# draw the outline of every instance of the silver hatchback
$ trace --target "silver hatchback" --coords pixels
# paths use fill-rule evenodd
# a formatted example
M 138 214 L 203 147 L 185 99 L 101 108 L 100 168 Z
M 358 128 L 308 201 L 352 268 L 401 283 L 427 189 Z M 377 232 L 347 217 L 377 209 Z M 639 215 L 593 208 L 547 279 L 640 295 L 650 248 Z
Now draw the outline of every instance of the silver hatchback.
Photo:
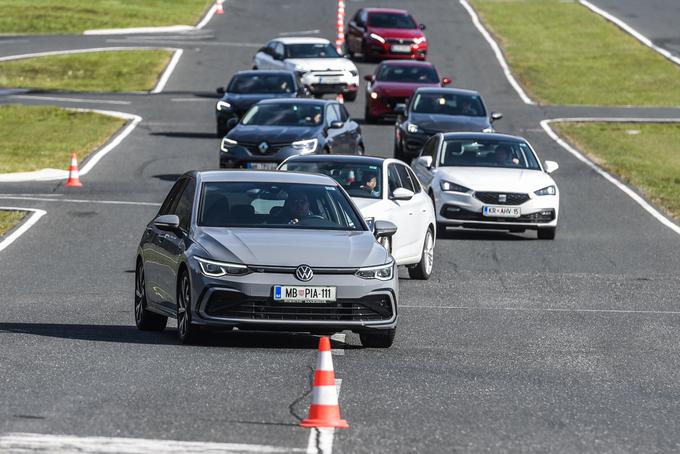
M 163 330 L 169 317 L 176 317 L 181 342 L 192 342 L 202 327 L 211 327 L 327 333 L 349 330 L 359 333 L 363 345 L 371 347 L 390 347 L 395 336 L 397 320 L 398 281 L 395 262 L 375 238 L 394 235 L 396 228 L 393 223 L 376 221 L 371 230 L 348 195 L 339 184 L 327 176 L 287 172 L 229 171 L 188 172 L 175 183 L 154 220 L 148 224 L 137 251 L 135 295 L 135 318 L 138 328 L 145 330 Z

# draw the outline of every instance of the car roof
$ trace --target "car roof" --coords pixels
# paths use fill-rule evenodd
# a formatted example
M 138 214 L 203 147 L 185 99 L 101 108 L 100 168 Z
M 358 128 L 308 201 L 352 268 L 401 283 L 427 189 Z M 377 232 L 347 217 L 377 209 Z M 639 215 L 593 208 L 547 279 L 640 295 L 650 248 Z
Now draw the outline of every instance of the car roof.
M 401 66 L 423 66 L 435 68 L 434 64 L 428 61 L 404 60 L 385 60 L 380 63 L 380 65 Z
M 433 93 L 454 94 L 469 95 L 480 95 L 479 91 L 472 90 L 455 88 L 433 87 L 421 87 L 415 90 L 416 92 Z
M 337 182 L 331 178 L 321 174 L 305 173 L 301 172 L 244 170 L 212 170 L 208 171 L 197 171 L 191 172 L 202 182 L 251 182 L 274 183 L 293 183 L 304 184 L 327 185 L 337 186 Z
M 291 71 L 287 70 L 242 70 L 235 73 L 234 76 L 238 76 L 245 75 L 250 76 L 273 75 L 289 75 L 291 76 L 295 74 Z
M 406 10 L 402 9 L 386 8 L 364 8 L 364 12 L 365 11 L 370 14 L 371 13 L 388 13 L 407 14 L 411 14 Z
M 520 136 L 498 133 L 486 133 L 478 132 L 480 133 L 468 132 L 451 132 L 447 133 L 443 133 L 444 139 L 456 139 L 454 138 L 469 139 L 473 138 L 476 139 L 484 139 L 507 140 L 511 140 L 521 142 L 528 142 L 526 139 Z
M 384 158 L 375 156 L 355 155 L 297 155 L 286 159 L 285 163 L 292 162 L 353 162 L 371 165 L 381 166 L 388 158 Z
M 283 104 L 301 104 L 320 105 L 324 106 L 333 103 L 337 103 L 337 101 L 330 99 L 320 99 L 298 98 L 275 98 L 271 99 L 260 100 L 258 104 L 266 104 L 270 103 Z
M 328 40 L 323 38 L 313 37 L 282 37 L 278 38 L 275 38 L 271 40 L 280 42 L 284 44 L 328 44 L 331 42 Z

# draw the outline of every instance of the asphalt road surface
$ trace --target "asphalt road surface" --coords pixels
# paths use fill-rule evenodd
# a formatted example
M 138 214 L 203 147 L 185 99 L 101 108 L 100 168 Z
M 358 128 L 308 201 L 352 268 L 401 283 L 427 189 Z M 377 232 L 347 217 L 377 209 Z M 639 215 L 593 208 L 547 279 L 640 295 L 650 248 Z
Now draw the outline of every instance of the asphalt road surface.
M 668 452 L 680 450 L 679 294 L 680 238 L 608 182 L 553 143 L 539 127 L 539 120 L 575 111 L 571 108 L 524 106 L 505 78 L 492 52 L 458 2 L 392 0 L 372 3 L 410 8 L 427 27 L 431 61 L 459 87 L 481 90 L 490 110 L 505 112 L 497 129 L 526 136 L 544 159 L 558 160 L 560 168 L 554 176 L 562 193 L 561 221 L 556 241 L 537 241 L 534 234 L 451 231 L 437 239 L 434 276 L 427 282 L 410 281 L 402 269 L 400 320 L 395 344 L 390 350 L 364 349 L 354 334 L 334 343 L 336 377 L 343 379 L 339 405 L 351 428 L 335 432 L 335 453 L 450 452 Z M 55 48 L 93 47 L 99 45 L 168 45 L 186 50 L 162 95 L 68 95 L 91 100 L 85 103 L 58 102 L 69 106 L 106 108 L 140 114 L 144 119 L 138 128 L 83 179 L 84 189 L 65 189 L 61 183 L 0 184 L 0 194 L 48 194 L 54 201 L 0 200 L 1 205 L 40 207 L 48 214 L 16 243 L 0 253 L 0 434 L 17 432 L 255 444 L 305 450 L 310 432 L 297 427 L 298 417 L 306 416 L 310 374 L 315 361 L 316 338 L 300 335 L 233 332 L 222 334 L 199 346 L 179 346 L 172 328 L 161 334 L 137 332 L 132 319 L 134 256 L 138 239 L 176 177 L 187 170 L 217 168 L 218 139 L 214 138 L 214 90 L 239 69 L 249 68 L 256 47 L 278 34 L 320 29 L 323 37 L 334 38 L 335 2 L 255 0 L 225 4 L 226 14 L 214 18 L 204 31 L 160 37 L 61 37 L 59 42 L 39 37 L 0 41 L 1 55 Z M 363 125 L 368 153 L 386 157 L 392 154 L 393 125 Z M 348 108 L 357 119 L 363 115 L 364 92 Z M 1 102 L 44 103 L 48 101 L 5 96 Z M 106 205 L 101 200 L 146 202 L 150 205 Z M 636 13 L 639 21 L 657 25 L 657 18 Z M 361 75 L 372 72 L 373 64 L 360 63 Z M 348 16 L 363 3 L 348 2 Z M 122 100 L 130 104 L 111 106 L 106 100 Z M 73 198 L 91 200 L 87 203 L 66 202 Z

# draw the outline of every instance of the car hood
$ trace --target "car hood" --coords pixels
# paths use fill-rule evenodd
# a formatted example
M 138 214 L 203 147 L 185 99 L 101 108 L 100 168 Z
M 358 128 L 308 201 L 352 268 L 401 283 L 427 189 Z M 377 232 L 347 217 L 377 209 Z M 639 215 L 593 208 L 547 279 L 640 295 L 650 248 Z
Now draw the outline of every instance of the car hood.
M 446 180 L 466 187 L 476 191 L 513 192 L 521 192 L 530 193 L 556 183 L 547 173 L 536 170 L 501 168 L 487 167 L 440 167 L 437 171 L 437 179 Z
M 341 231 L 275 228 L 235 228 L 197 227 L 196 241 L 216 260 L 235 261 L 251 265 L 274 266 L 296 266 L 304 264 L 314 267 L 327 267 L 350 268 L 385 264 L 389 261 L 389 256 L 384 248 L 378 244 L 372 234 L 366 231 Z
M 294 141 L 308 139 L 316 137 L 318 130 L 322 126 L 312 127 L 286 126 L 263 126 L 251 125 L 253 126 L 239 124 L 226 136 L 230 139 L 238 141 L 255 142 L 259 143 L 265 141 L 272 143 L 290 143 Z
M 419 29 L 398 29 L 390 28 L 368 27 L 367 33 L 375 33 L 379 35 L 384 38 L 407 39 L 411 39 L 418 38 L 424 36 L 424 33 Z
M 291 58 L 286 60 L 291 69 L 302 71 L 315 71 L 338 70 L 356 70 L 356 67 L 353 62 L 345 58 L 309 58 L 295 59 Z
M 228 93 L 221 99 L 228 102 L 229 102 L 235 110 L 242 111 L 246 110 L 256 103 L 262 100 L 268 99 L 291 98 L 296 97 L 296 93 L 280 93 L 274 94 L 270 93 L 266 94 L 259 93 L 244 94 Z
M 410 97 L 417 88 L 424 87 L 440 87 L 439 83 L 429 83 L 425 84 L 421 83 L 389 82 L 383 81 L 376 81 L 372 86 L 372 90 L 378 92 L 384 96 L 406 97 Z
M 478 117 L 451 115 L 416 113 L 411 113 L 409 121 L 417 125 L 426 131 L 439 132 L 464 132 L 473 131 L 477 132 L 487 128 L 491 127 L 488 117 Z

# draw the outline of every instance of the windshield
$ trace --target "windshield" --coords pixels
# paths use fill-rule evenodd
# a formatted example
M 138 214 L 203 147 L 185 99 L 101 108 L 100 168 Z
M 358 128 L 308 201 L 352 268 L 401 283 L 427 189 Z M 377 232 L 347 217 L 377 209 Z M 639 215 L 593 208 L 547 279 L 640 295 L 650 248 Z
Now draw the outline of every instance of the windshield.
M 249 227 L 272 228 L 299 228 L 325 230 L 346 230 L 357 231 L 364 230 L 364 226 L 349 200 L 336 186 L 290 183 L 248 182 L 210 182 L 203 184 L 198 224 L 207 227 Z
M 325 174 L 336 180 L 347 192 L 350 196 L 355 197 L 377 199 L 382 198 L 382 166 L 364 163 L 350 162 L 316 162 L 292 161 L 281 166 L 281 170 L 317 173 Z
M 443 93 L 418 93 L 415 97 L 411 108 L 412 112 L 447 115 L 482 117 L 486 116 L 486 112 L 480 96 L 459 94 Z
M 413 29 L 417 28 L 417 24 L 410 15 L 401 13 L 374 12 L 376 13 L 370 13 L 368 17 L 368 25 L 372 27 L 379 28 L 404 29 Z
M 286 58 L 339 58 L 341 57 L 333 46 L 329 43 L 307 43 L 303 44 L 290 44 L 286 45 Z
M 420 83 L 438 83 L 439 79 L 435 69 L 429 66 L 401 65 L 382 65 L 379 70 L 376 78 L 380 81 L 393 82 Z
M 227 88 L 227 92 L 240 94 L 247 93 L 294 93 L 294 83 L 291 75 L 235 75 L 232 79 Z
M 522 142 L 495 140 L 461 139 L 444 141 L 439 166 L 491 167 L 514 168 L 536 170 L 541 170 L 537 158 L 527 143 Z
M 290 103 L 268 103 L 264 104 L 257 104 L 247 111 L 242 120 L 243 125 L 297 126 L 308 127 L 321 125 L 323 121 L 323 105 L 318 104 L 302 103 L 298 104 Z

